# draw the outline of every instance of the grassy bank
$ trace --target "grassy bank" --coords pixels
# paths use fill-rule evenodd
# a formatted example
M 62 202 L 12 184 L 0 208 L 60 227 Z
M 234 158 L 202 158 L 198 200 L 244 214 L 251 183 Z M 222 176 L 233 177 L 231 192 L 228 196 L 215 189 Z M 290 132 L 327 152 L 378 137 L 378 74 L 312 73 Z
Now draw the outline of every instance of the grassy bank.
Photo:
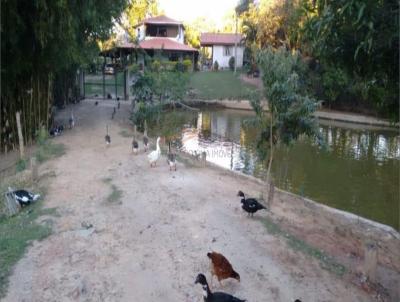
M 37 218 L 44 215 L 55 215 L 55 209 L 45 209 L 42 207 L 43 203 L 43 198 L 46 192 L 45 187 L 41 187 L 36 183 L 32 183 L 27 173 L 24 172 L 17 175 L 13 178 L 1 181 L 0 186 L 1 195 L 0 200 L 1 207 L 3 207 L 5 198 L 3 193 L 7 191 L 7 187 L 19 188 L 23 188 L 33 192 L 41 194 L 41 199 L 35 203 L 22 209 L 18 214 L 11 217 L 6 217 L 4 211 L 0 211 L 0 295 L 0 299 L 5 296 L 7 290 L 9 277 L 12 271 L 13 267 L 24 254 L 27 248 L 35 240 L 42 240 L 51 234 L 51 226 L 47 224 L 41 224 L 37 222 Z
M 269 233 L 279 237 L 285 238 L 286 241 L 289 247 L 296 251 L 298 251 L 315 259 L 319 262 L 321 267 L 339 276 L 343 276 L 346 272 L 346 268 L 342 264 L 338 263 L 335 259 L 327 254 L 323 251 L 317 248 L 310 245 L 305 241 L 294 236 L 284 231 L 277 223 L 273 222 L 271 218 L 267 217 L 262 219 L 262 222 L 266 228 Z
M 232 71 L 221 71 L 215 72 L 211 71 L 209 72 L 196 72 L 191 74 L 190 83 L 190 87 L 195 95 L 195 98 L 207 100 L 222 99 L 242 100 L 249 98 L 250 92 L 255 90 L 255 87 L 243 82 L 239 78 L 240 74 L 234 75 Z

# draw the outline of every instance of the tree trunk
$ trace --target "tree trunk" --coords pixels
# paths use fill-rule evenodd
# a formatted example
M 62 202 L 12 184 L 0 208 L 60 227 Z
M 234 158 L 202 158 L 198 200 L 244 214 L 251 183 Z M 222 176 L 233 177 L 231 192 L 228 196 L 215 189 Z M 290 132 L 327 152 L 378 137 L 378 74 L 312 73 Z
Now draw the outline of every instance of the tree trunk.
M 269 136 L 270 144 L 270 153 L 267 171 L 267 185 L 269 186 L 268 197 L 268 201 L 271 205 L 273 201 L 274 190 L 270 189 L 273 187 L 273 182 L 271 179 L 271 169 L 272 165 L 274 148 L 273 143 L 273 118 L 274 118 L 273 114 L 273 110 L 271 110 L 270 129 L 270 138 Z
M 24 149 L 24 141 L 23 137 L 21 124 L 20 117 L 20 111 L 16 112 L 16 120 L 18 133 L 19 143 L 20 159 L 23 159 L 25 154 Z

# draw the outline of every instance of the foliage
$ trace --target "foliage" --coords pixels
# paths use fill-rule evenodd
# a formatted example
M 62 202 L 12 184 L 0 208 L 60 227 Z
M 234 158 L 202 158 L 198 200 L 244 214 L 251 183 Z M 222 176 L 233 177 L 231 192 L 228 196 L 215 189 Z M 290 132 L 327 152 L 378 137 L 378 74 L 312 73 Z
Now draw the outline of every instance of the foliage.
M 184 66 L 184 71 L 191 71 L 192 67 L 192 61 L 189 59 L 184 59 L 186 60 L 182 60 L 184 61 L 182 62 Z
M 38 217 L 45 215 L 54 215 L 56 209 L 43 209 L 41 201 L 34 204 L 23 210 L 17 215 L 10 218 L 0 218 L 0 290 L 0 298 L 5 296 L 8 284 L 8 279 L 13 267 L 22 256 L 29 245 L 35 240 L 42 240 L 51 234 L 51 226 L 44 224 L 40 224 L 36 222 Z
M 271 45 L 276 48 L 282 46 L 292 50 L 300 50 L 303 57 L 310 58 L 316 63 L 311 76 L 315 88 L 322 82 L 322 94 L 317 88 L 314 92 L 324 97 L 327 102 L 336 108 L 355 108 L 359 110 L 364 108 L 395 120 L 399 120 L 399 91 L 398 87 L 399 79 L 399 6 L 396 1 L 348 0 L 291 0 L 287 1 L 271 0 L 260 0 L 256 6 L 249 1 L 240 1 L 246 4 L 241 12 L 242 20 L 242 31 L 245 35 L 246 53 L 251 55 L 248 61 L 252 61 L 256 52 L 252 51 L 256 47 L 260 49 Z M 334 83 L 335 79 L 339 79 L 340 83 Z
M 65 145 L 61 144 L 54 144 L 49 141 L 46 141 L 46 142 L 40 145 L 39 146 L 35 154 L 36 157 L 38 162 L 41 163 L 51 159 L 59 157 L 65 154 Z
M 19 159 L 16 164 L 16 172 L 20 172 L 25 170 L 27 166 L 27 160 L 25 159 Z
M 231 56 L 228 63 L 229 65 L 230 70 L 233 71 L 235 66 L 235 57 Z
M 262 71 L 262 79 L 264 86 L 264 95 L 268 101 L 269 111 L 269 116 L 262 110 L 260 102 L 257 98 L 251 102 L 257 116 L 261 121 L 260 126 L 266 128 L 262 129 L 263 136 L 260 141 L 266 142 L 269 149 L 269 162 L 267 174 L 267 181 L 269 181 L 271 165 L 272 165 L 274 145 L 280 143 L 289 144 L 304 134 L 309 136 L 318 134 L 313 114 L 316 109 L 317 105 L 316 101 L 305 94 L 305 86 L 299 81 L 304 69 L 298 53 L 293 54 L 282 47 L 276 50 L 270 47 L 259 52 L 257 56 L 258 63 Z
M 346 73 L 340 68 L 329 67 L 323 74 L 322 79 L 322 84 L 324 88 L 324 93 L 328 101 L 334 102 L 337 99 L 339 95 L 345 91 L 349 85 L 349 80 Z
M 25 144 L 32 141 L 36 130 L 42 126 L 49 127 L 52 100 L 65 104 L 77 98 L 76 79 L 78 67 L 93 62 L 92 58 L 98 55 L 97 40 L 105 39 L 110 35 L 113 24 L 113 20 L 117 19 L 128 0 L 82 1 L 55 1 L 51 0 L 23 1 L 2 1 L 1 12 L 1 55 L 3 62 L 8 62 L 2 65 L 1 72 L 0 137 L 0 147 L 2 151 L 18 144 L 15 123 L 15 112 L 20 111 Z
M 158 0 L 138 0 L 136 1 L 128 1 L 128 5 L 125 9 L 120 20 L 119 24 L 129 35 L 133 42 L 137 37 L 137 30 L 136 26 L 143 20 L 149 17 L 158 15 L 160 11 L 158 5 Z
M 213 69 L 214 71 L 218 71 L 219 68 L 219 64 L 217 60 L 216 60 L 213 65 Z

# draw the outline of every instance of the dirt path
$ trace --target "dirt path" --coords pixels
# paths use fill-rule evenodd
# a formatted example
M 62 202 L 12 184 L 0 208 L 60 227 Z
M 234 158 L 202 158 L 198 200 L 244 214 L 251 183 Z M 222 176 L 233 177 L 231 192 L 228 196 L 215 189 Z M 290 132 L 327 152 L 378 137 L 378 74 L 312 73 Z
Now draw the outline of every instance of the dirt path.
M 241 211 L 239 199 L 235 196 L 239 189 L 256 195 L 257 189 L 255 184 L 225 175 L 217 170 L 194 168 L 178 164 L 178 172 L 170 172 L 163 158 L 157 168 L 150 169 L 144 153 L 134 157 L 130 152 L 131 139 L 120 136 L 121 126 L 126 121 L 128 106 L 122 106 L 114 121 L 110 120 L 113 105 L 102 104 L 98 107 L 84 101 L 76 110 L 77 127 L 56 140 L 67 144 L 67 154 L 42 168 L 54 171 L 56 175 L 51 183 L 45 203 L 47 207 L 57 207 L 60 217 L 50 218 L 54 220 L 54 234 L 40 242 L 35 242 L 16 266 L 11 280 L 8 294 L 4 301 L 201 301 L 201 287 L 193 284 L 197 274 L 202 271 L 210 281 L 209 264 L 205 253 L 211 250 L 222 252 L 232 263 L 241 276 L 241 282 L 225 281 L 222 288 L 214 281 L 214 289 L 225 291 L 252 302 L 289 301 L 299 298 L 303 301 L 370 301 L 370 297 L 360 290 L 319 267 L 319 264 L 307 257 L 288 248 L 285 242 L 269 234 L 259 220 L 247 218 Z M 120 201 L 106 201 L 113 184 L 123 191 Z M 104 139 L 106 121 L 110 126 L 112 145 L 105 148 Z M 87 229 L 82 225 L 92 224 L 93 228 Z M 265 212 L 257 215 L 261 217 L 271 214 Z

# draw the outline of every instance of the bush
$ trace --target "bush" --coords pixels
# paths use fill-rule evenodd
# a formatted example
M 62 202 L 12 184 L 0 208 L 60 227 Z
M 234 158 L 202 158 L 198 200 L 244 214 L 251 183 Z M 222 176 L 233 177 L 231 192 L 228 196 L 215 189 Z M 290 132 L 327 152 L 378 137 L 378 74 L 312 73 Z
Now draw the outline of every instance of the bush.
M 235 67 L 235 59 L 232 55 L 229 60 L 229 67 L 231 71 L 233 71 Z
M 175 70 L 179 72 L 185 72 L 185 65 L 181 62 L 177 62 L 175 66 Z
M 343 69 L 332 67 L 328 67 L 324 73 L 322 77 L 322 83 L 324 90 L 324 94 L 327 99 L 328 103 L 334 102 L 342 92 L 348 88 L 349 83 L 349 79 L 347 75 Z
M 218 61 L 215 61 L 213 65 L 213 69 L 214 71 L 218 71 L 219 67 L 219 65 Z
M 185 71 L 191 71 L 192 67 L 192 61 L 189 59 L 184 59 L 186 60 L 182 60 L 184 61 L 182 62 L 185 68 Z

